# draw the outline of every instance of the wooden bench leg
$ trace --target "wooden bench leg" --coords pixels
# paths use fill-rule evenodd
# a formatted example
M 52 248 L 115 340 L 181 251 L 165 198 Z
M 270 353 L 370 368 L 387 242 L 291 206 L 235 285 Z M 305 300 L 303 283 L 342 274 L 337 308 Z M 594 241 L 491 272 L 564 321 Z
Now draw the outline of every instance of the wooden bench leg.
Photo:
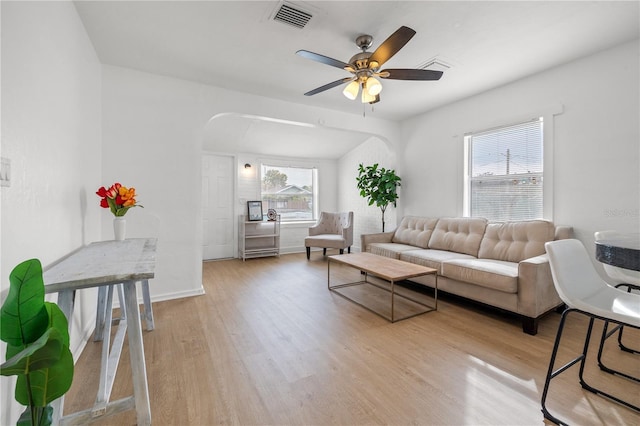
M 152 306 L 150 298 L 149 285 L 148 280 L 144 280 L 141 282 L 143 297 L 143 302 L 144 308 L 143 314 L 146 324 L 146 330 L 149 331 L 154 330 L 155 327 Z

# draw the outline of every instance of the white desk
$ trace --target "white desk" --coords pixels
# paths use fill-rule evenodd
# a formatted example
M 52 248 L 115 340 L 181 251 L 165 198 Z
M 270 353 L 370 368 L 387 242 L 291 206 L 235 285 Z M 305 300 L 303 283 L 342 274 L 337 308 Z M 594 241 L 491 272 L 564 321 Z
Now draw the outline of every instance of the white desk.
M 125 319 L 120 322 L 109 354 L 110 333 L 105 333 L 98 393 L 94 407 L 62 417 L 63 398 L 57 400 L 58 404 L 54 405 L 54 423 L 67 424 L 86 424 L 113 414 L 132 409 L 136 409 L 137 425 L 151 425 L 151 417 L 140 316 L 136 292 L 136 282 L 141 282 L 148 287 L 148 279 L 154 278 L 156 241 L 156 238 L 130 239 L 122 241 L 108 241 L 92 243 L 77 250 L 47 268 L 44 272 L 45 293 L 58 293 L 58 304 L 71 323 L 73 313 L 75 290 L 96 287 L 109 288 L 105 324 L 111 324 L 111 303 L 114 284 L 123 284 L 125 304 Z M 134 395 L 117 401 L 109 402 L 112 386 L 126 332 L 128 338 Z M 145 317 L 153 319 L 150 306 L 145 303 Z M 127 328 L 127 322 L 131 322 L 131 327 Z

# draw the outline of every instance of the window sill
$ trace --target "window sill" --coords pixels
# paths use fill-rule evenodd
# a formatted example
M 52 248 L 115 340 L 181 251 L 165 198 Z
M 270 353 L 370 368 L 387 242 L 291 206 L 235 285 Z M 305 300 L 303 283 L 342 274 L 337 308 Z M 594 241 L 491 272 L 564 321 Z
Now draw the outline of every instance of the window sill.
M 289 228 L 293 229 L 298 228 L 307 228 L 316 224 L 316 221 L 297 221 L 295 222 L 281 222 L 281 228 Z

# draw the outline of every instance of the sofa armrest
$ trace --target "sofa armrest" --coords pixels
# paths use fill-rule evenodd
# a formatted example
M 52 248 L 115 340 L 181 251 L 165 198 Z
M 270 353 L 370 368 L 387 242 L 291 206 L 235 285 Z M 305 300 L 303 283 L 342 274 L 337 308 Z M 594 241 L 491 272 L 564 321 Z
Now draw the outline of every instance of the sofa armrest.
M 545 252 L 545 254 L 530 258 L 519 262 L 518 273 L 518 313 L 532 318 L 536 318 L 546 312 L 559 306 L 563 303 L 555 289 L 551 273 L 548 256 Z
M 554 240 L 570 239 L 572 235 L 573 231 L 573 227 L 572 226 L 562 225 L 557 225 L 555 229 L 555 235 Z
M 369 251 L 368 249 L 368 245 L 374 243 L 388 243 L 392 242 L 392 238 L 394 234 L 394 230 L 392 232 L 369 234 L 361 234 L 361 245 L 360 250 L 363 252 Z

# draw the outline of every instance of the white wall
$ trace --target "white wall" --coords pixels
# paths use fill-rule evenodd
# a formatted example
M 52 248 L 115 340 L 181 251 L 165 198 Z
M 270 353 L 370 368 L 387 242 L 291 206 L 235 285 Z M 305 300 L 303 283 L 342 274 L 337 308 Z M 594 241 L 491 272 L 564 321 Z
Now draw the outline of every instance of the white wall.
M 9 272 L 19 263 L 30 258 L 39 258 L 44 266 L 86 243 L 100 239 L 98 198 L 94 194 L 101 181 L 101 117 L 100 101 L 101 67 L 72 2 L 2 2 L 2 71 L 1 75 L 2 95 L 2 156 L 11 159 L 12 171 L 11 186 L 1 188 L 2 251 L 0 255 L 2 299 L 6 296 Z M 76 310 L 73 321 L 71 346 L 77 358 L 83 335 L 90 331 L 95 317 L 95 292 L 89 290 L 79 292 L 76 299 L 81 308 Z M 14 424 L 23 409 L 13 402 L 13 382 L 2 376 L 0 425 Z
M 553 176 L 553 207 L 551 219 L 556 223 L 574 226 L 575 235 L 594 253 L 593 233 L 597 230 L 614 229 L 624 232 L 640 232 L 640 101 L 639 42 L 635 41 L 620 46 L 432 111 L 403 123 L 403 138 L 405 145 L 400 156 L 403 181 L 403 214 L 416 214 L 429 216 L 456 215 L 462 214 L 462 146 L 464 133 L 497 125 L 501 119 L 507 125 L 514 120 L 548 111 L 563 110 L 553 118 L 553 166 L 545 171 Z
M 316 168 L 318 177 L 318 211 L 337 211 L 337 196 L 338 192 L 337 181 L 337 160 L 314 160 L 302 158 L 282 157 L 240 153 L 237 162 L 238 175 L 236 215 L 246 214 L 247 201 L 261 199 L 260 165 L 264 162 L 274 165 L 280 164 L 312 168 Z M 304 239 L 308 234 L 308 228 L 314 223 L 303 222 L 299 223 L 281 223 L 280 253 L 293 253 L 305 251 Z M 252 168 L 248 170 L 243 169 L 246 162 L 252 164 Z M 268 144 L 269 140 L 264 142 Z
M 158 246 L 156 276 L 151 288 L 152 298 L 158 300 L 202 293 L 202 264 L 201 157 L 203 150 L 216 152 L 216 148 L 208 143 L 213 139 L 207 132 L 210 119 L 218 114 L 232 112 L 307 123 L 323 122 L 326 127 L 377 134 L 393 143 L 398 143 L 398 123 L 356 115 L 352 115 L 265 98 L 196 83 L 110 66 L 103 66 L 103 179 L 105 184 L 116 180 L 137 188 L 139 202 L 146 208 L 126 214 L 132 218 L 145 214 L 156 219 L 159 239 Z M 238 181 L 239 198 L 254 197 L 258 188 L 257 181 Z M 295 250 L 295 238 L 306 235 L 304 226 L 282 240 L 284 250 Z M 220 152 L 236 155 L 239 167 L 246 162 L 259 164 L 255 154 Z M 328 191 L 320 200 L 321 205 L 329 209 L 337 208 L 337 197 Z M 104 215 L 102 225 L 103 235 L 112 235 L 111 220 Z M 127 236 L 142 232 L 150 233 L 149 229 L 137 229 L 128 222 Z M 322 178 L 321 185 L 337 189 L 337 183 Z M 330 162 L 321 162 L 331 177 L 331 169 L 338 169 Z
M 366 234 L 382 232 L 382 214 L 380 208 L 374 205 L 369 206 L 366 198 L 361 197 L 357 188 L 358 165 L 362 163 L 366 167 L 377 163 L 381 167 L 388 169 L 396 169 L 396 154 L 381 138 L 373 137 L 349 152 L 339 160 L 339 179 L 338 202 L 340 211 L 354 211 L 354 247 L 358 252 L 360 248 L 360 234 Z M 397 209 L 392 205 L 388 205 L 385 214 L 385 231 L 394 230 L 397 224 Z M 401 185 L 398 191 L 399 196 L 398 205 L 404 201 Z M 404 177 L 396 170 L 401 179 Z

